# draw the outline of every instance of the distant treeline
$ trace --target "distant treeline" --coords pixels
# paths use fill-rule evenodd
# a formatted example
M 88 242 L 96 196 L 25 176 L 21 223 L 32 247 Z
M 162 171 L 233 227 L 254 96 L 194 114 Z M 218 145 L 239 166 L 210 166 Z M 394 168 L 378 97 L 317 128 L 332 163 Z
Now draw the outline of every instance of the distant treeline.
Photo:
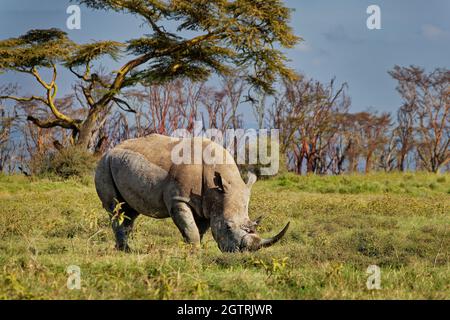
M 277 91 L 272 97 L 265 94 L 248 95 L 248 87 L 242 74 L 237 73 L 223 77 L 218 85 L 212 86 L 205 82 L 193 82 L 189 80 L 177 80 L 158 85 L 134 87 L 112 102 L 94 118 L 95 124 L 86 149 L 98 155 L 126 139 L 140 137 L 153 133 L 170 135 L 175 129 L 182 128 L 192 130 L 195 121 L 202 120 L 206 128 L 228 129 L 246 128 L 251 119 L 243 116 L 244 108 L 252 108 L 254 120 L 259 128 L 280 128 L 280 150 L 285 168 L 296 173 L 337 174 L 348 172 L 380 170 L 388 171 L 425 170 L 432 172 L 449 169 L 450 147 L 450 70 L 438 68 L 429 74 L 419 67 L 396 67 L 388 73 L 398 82 L 397 89 L 404 103 L 393 113 L 381 113 L 370 111 L 350 113 L 351 100 L 347 93 L 347 83 L 338 85 L 334 79 L 325 84 L 302 75 L 296 80 L 290 80 L 280 83 Z M 74 143 L 74 132 L 70 127 L 45 125 L 37 120 L 50 118 L 52 110 L 46 105 L 37 101 L 19 101 L 7 104 L 5 100 L 0 100 L 0 172 L 11 173 L 20 170 L 30 175 L 34 172 L 29 160 L 66 148 Z M 80 107 L 83 87 L 75 85 L 73 94 L 55 100 L 60 111 L 74 119 L 87 117 L 88 109 Z M 17 89 L 12 86 L 2 86 L 0 96 L 12 94 Z M 97 74 L 100 82 L 109 80 Z

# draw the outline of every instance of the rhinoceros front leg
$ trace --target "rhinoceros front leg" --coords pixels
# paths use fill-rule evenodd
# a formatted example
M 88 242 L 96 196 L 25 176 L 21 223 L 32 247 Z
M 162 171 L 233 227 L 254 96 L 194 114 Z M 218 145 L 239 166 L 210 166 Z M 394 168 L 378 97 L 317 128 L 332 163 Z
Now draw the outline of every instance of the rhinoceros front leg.
M 195 221 L 193 213 L 191 209 L 186 203 L 182 202 L 177 202 L 171 205 L 170 214 L 175 224 L 183 236 L 184 240 L 189 243 L 199 246 L 200 244 L 200 234 L 197 226 Z

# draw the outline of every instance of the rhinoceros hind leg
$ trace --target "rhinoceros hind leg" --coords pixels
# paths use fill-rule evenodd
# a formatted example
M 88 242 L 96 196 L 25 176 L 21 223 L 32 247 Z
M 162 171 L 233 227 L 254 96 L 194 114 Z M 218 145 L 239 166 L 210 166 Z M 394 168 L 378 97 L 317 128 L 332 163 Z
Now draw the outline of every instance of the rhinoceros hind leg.
M 135 220 L 139 214 L 127 204 L 123 203 L 121 210 L 125 216 L 124 220 L 120 224 L 118 220 L 113 218 L 112 223 L 112 228 L 114 232 L 116 240 L 116 249 L 127 252 L 132 251 L 128 245 L 128 237 L 132 231 L 133 225 Z
M 111 218 L 113 216 L 114 210 L 118 202 L 122 204 L 121 210 L 127 218 L 120 224 L 114 217 L 112 220 L 112 228 L 114 232 L 116 240 L 116 248 L 125 251 L 131 251 L 127 244 L 128 237 L 132 229 L 134 220 L 139 214 L 124 201 L 117 189 L 110 170 L 109 161 L 109 156 L 105 156 L 99 161 L 96 172 L 95 179 L 95 184 L 98 195 L 101 200 L 103 206 L 108 212 Z
M 171 206 L 170 214 L 175 224 L 179 230 L 182 234 L 185 242 L 190 243 L 196 245 L 200 245 L 200 237 L 199 230 L 197 226 L 191 209 L 186 203 L 182 202 L 176 202 Z

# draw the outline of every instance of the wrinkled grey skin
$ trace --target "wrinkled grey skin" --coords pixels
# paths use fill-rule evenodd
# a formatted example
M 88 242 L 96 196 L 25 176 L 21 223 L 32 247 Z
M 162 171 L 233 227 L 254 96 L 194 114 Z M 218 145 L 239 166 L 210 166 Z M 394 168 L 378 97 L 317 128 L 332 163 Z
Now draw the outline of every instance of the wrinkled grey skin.
M 105 154 L 98 164 L 95 177 L 96 189 L 104 207 L 112 216 L 117 203 L 123 203 L 120 210 L 127 217 L 120 225 L 117 219 L 112 218 L 112 225 L 116 240 L 116 247 L 121 250 L 128 251 L 127 239 L 132 229 L 134 220 L 140 214 L 156 218 L 172 218 L 186 242 L 198 245 L 206 231 L 211 227 L 212 234 L 221 251 L 230 252 L 250 250 L 257 250 L 262 247 L 271 245 L 279 240 L 285 233 L 289 224 L 275 237 L 268 239 L 261 239 L 256 233 L 256 227 L 259 221 L 251 221 L 248 216 L 248 208 L 251 186 L 257 180 L 253 174 L 249 174 L 248 182 L 244 183 L 236 165 L 227 151 L 216 143 L 206 139 L 199 141 L 204 148 L 210 148 L 216 155 L 226 157 L 229 162 L 222 164 L 186 164 L 175 165 L 171 159 L 172 148 L 179 145 L 180 139 L 153 134 L 143 138 L 127 140 Z M 183 141 L 193 144 L 193 139 Z

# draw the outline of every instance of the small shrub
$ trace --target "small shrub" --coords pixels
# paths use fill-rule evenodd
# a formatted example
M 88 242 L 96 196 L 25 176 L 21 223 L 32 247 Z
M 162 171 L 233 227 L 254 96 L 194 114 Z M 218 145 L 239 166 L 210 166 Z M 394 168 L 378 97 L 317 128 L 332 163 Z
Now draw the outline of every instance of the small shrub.
M 96 158 L 87 151 L 77 147 L 69 147 L 58 151 L 48 153 L 34 158 L 31 162 L 31 167 L 34 174 L 43 177 L 59 177 L 65 179 L 73 177 L 77 177 L 81 178 L 87 176 L 92 175 L 94 169 L 96 165 Z
M 438 177 L 437 180 L 438 183 L 445 183 L 446 181 L 446 177 L 444 176 L 440 176 L 442 177 Z
M 434 190 L 438 188 L 437 184 L 433 182 L 434 183 L 430 183 L 429 186 L 430 189 Z
M 380 255 L 380 251 L 378 247 L 378 238 L 375 232 L 368 230 L 362 230 L 360 231 L 355 231 L 351 237 L 351 241 L 354 245 L 358 252 L 366 256 L 370 257 L 374 257 Z

